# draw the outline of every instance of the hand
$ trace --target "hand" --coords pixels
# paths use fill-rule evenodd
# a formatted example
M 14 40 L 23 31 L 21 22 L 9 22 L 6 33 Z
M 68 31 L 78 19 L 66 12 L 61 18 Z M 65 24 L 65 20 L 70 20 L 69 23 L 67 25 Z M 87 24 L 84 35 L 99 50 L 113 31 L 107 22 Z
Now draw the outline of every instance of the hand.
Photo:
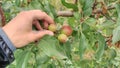
M 31 42 L 33 42 L 41 38 L 45 35 L 47 34 L 49 35 L 53 35 L 53 32 L 52 32 L 48 30 L 43 30 L 43 28 L 41 28 L 41 26 L 38 21 L 39 20 L 43 21 L 43 23 L 47 23 L 47 25 L 50 24 L 54 24 L 54 21 L 50 18 L 52 17 L 49 17 L 46 13 L 39 10 L 31 10 L 29 11 L 25 11 L 21 12 L 13 19 L 7 24 L 2 28 L 8 36 L 10 40 L 11 40 L 15 47 L 19 48 L 24 46 Z M 34 25 L 38 30 L 39 31 L 32 30 L 32 26 Z

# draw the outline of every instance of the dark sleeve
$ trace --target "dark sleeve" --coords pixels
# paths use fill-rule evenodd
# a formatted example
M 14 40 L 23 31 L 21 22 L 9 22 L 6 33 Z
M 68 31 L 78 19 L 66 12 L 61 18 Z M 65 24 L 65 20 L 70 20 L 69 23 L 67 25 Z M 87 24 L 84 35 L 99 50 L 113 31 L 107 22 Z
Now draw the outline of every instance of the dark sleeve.
M 13 51 L 17 49 L 13 46 L 13 44 L 12 43 L 7 36 L 4 31 L 0 28 L 0 68 L 4 68 L 8 65 L 14 61 L 14 56 Z

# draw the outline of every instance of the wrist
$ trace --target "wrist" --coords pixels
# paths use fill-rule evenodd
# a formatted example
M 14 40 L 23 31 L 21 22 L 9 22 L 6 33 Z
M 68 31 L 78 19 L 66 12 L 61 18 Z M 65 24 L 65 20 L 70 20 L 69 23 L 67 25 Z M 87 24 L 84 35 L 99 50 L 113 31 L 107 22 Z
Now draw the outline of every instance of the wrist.
M 0 35 L 6 43 L 11 50 L 14 51 L 16 50 L 16 48 L 12 42 L 11 39 L 10 40 L 7 34 L 6 34 L 2 28 L 0 28 Z
M 17 48 L 17 41 L 19 41 L 15 39 L 14 31 L 12 30 L 15 28 L 11 27 L 10 29 L 7 25 L 2 28 L 4 32 L 13 45 L 13 46 Z
M 8 38 L 4 31 L 0 28 L 0 57 L 1 57 L 0 62 L 2 62 L 2 63 L 0 63 L 0 67 L 4 67 L 5 68 L 5 67 L 14 61 L 15 58 L 14 57 L 13 51 L 16 49 Z M 1 56 L 2 56 L 2 57 Z

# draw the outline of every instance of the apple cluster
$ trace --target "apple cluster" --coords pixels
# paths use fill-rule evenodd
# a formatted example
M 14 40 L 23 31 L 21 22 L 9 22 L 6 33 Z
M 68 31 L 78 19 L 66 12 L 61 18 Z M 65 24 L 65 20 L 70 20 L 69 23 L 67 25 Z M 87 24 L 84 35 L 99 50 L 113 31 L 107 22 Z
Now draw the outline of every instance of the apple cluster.
M 60 34 L 58 36 L 58 40 L 63 43 L 65 43 L 68 39 L 68 38 L 72 33 L 72 28 L 68 25 L 63 25 L 61 29 L 60 30 Z M 56 32 L 57 28 L 58 27 L 54 24 L 50 24 L 48 28 L 50 31 Z

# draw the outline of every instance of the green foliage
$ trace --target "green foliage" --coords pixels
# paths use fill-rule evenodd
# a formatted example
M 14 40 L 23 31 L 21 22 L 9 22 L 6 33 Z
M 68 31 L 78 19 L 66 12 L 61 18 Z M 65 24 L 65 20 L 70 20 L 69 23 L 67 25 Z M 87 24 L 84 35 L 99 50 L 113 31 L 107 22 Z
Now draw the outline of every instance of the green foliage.
M 79 0 L 80 3 L 82 7 L 80 8 L 82 8 L 83 16 L 86 16 L 84 17 L 89 16 L 92 14 L 92 8 L 94 1 L 95 0 Z
M 73 31 L 72 35 L 70 37 L 69 35 L 69 40 L 65 43 L 60 43 L 57 38 L 56 36 L 50 37 L 52 36 L 46 36 L 41 39 L 37 44 L 35 43 L 31 43 L 27 46 L 21 49 L 17 49 L 15 53 L 15 57 L 16 57 L 15 61 L 10 65 L 9 64 L 8 68 L 119 68 L 120 66 L 120 50 L 117 48 L 113 46 L 109 46 L 115 44 L 120 40 L 119 36 L 120 34 L 119 30 L 120 28 L 119 22 L 120 24 L 120 8 L 119 1 L 113 0 L 96 0 L 99 3 L 95 8 L 101 9 L 101 7 L 112 6 L 113 6 L 114 3 L 115 8 L 107 11 L 109 13 L 105 14 L 101 14 L 101 16 L 98 16 L 97 13 L 93 15 L 93 5 L 95 1 L 95 0 L 78 0 L 77 4 L 67 2 L 71 0 L 60 0 L 62 1 L 56 0 L 32 0 L 28 4 L 28 0 L 3 0 L 2 3 L 2 7 L 4 10 L 5 15 L 7 20 L 6 21 L 8 22 L 17 15 L 20 11 L 27 10 L 37 9 L 41 10 L 45 12 L 53 18 L 56 23 L 59 27 L 64 24 L 64 22 L 68 24 L 72 27 Z M 63 7 L 66 7 L 65 10 L 70 9 L 73 13 L 73 17 L 59 17 L 57 14 L 58 8 L 54 8 L 57 7 L 62 8 L 58 10 L 63 10 Z M 101 5 L 99 2 L 102 2 L 106 4 L 106 6 Z M 107 42 L 109 41 L 108 37 L 112 37 L 110 36 L 114 36 L 109 40 L 113 42 Z M 57 5 L 53 4 L 52 5 L 53 1 L 54 1 L 58 3 Z M 106 15 L 107 15 L 112 18 L 107 19 Z M 61 5 L 62 3 L 62 6 L 58 6 Z M 113 19 L 115 20 L 110 20 Z
M 114 44 L 120 40 L 120 35 L 119 37 L 120 33 L 120 26 L 118 26 L 118 27 L 114 29 L 113 34 L 113 39 L 112 37 L 113 44 Z
M 64 0 L 61 0 L 61 3 L 68 8 L 72 8 L 73 10 L 78 11 L 78 8 L 76 4 L 68 3 Z
M 97 39 L 98 39 L 97 43 L 98 41 L 98 47 L 96 51 L 96 59 L 98 60 L 102 58 L 100 57 L 102 57 L 104 52 L 105 46 L 106 45 L 104 37 L 99 33 L 98 34 Z
M 120 25 L 119 22 L 120 24 L 120 18 L 119 20 L 120 16 L 120 4 L 117 4 L 116 7 L 117 15 L 118 13 L 117 25 Z
M 83 58 L 83 55 L 88 45 L 85 35 L 82 33 L 81 33 L 79 45 L 79 53 L 81 58 Z

